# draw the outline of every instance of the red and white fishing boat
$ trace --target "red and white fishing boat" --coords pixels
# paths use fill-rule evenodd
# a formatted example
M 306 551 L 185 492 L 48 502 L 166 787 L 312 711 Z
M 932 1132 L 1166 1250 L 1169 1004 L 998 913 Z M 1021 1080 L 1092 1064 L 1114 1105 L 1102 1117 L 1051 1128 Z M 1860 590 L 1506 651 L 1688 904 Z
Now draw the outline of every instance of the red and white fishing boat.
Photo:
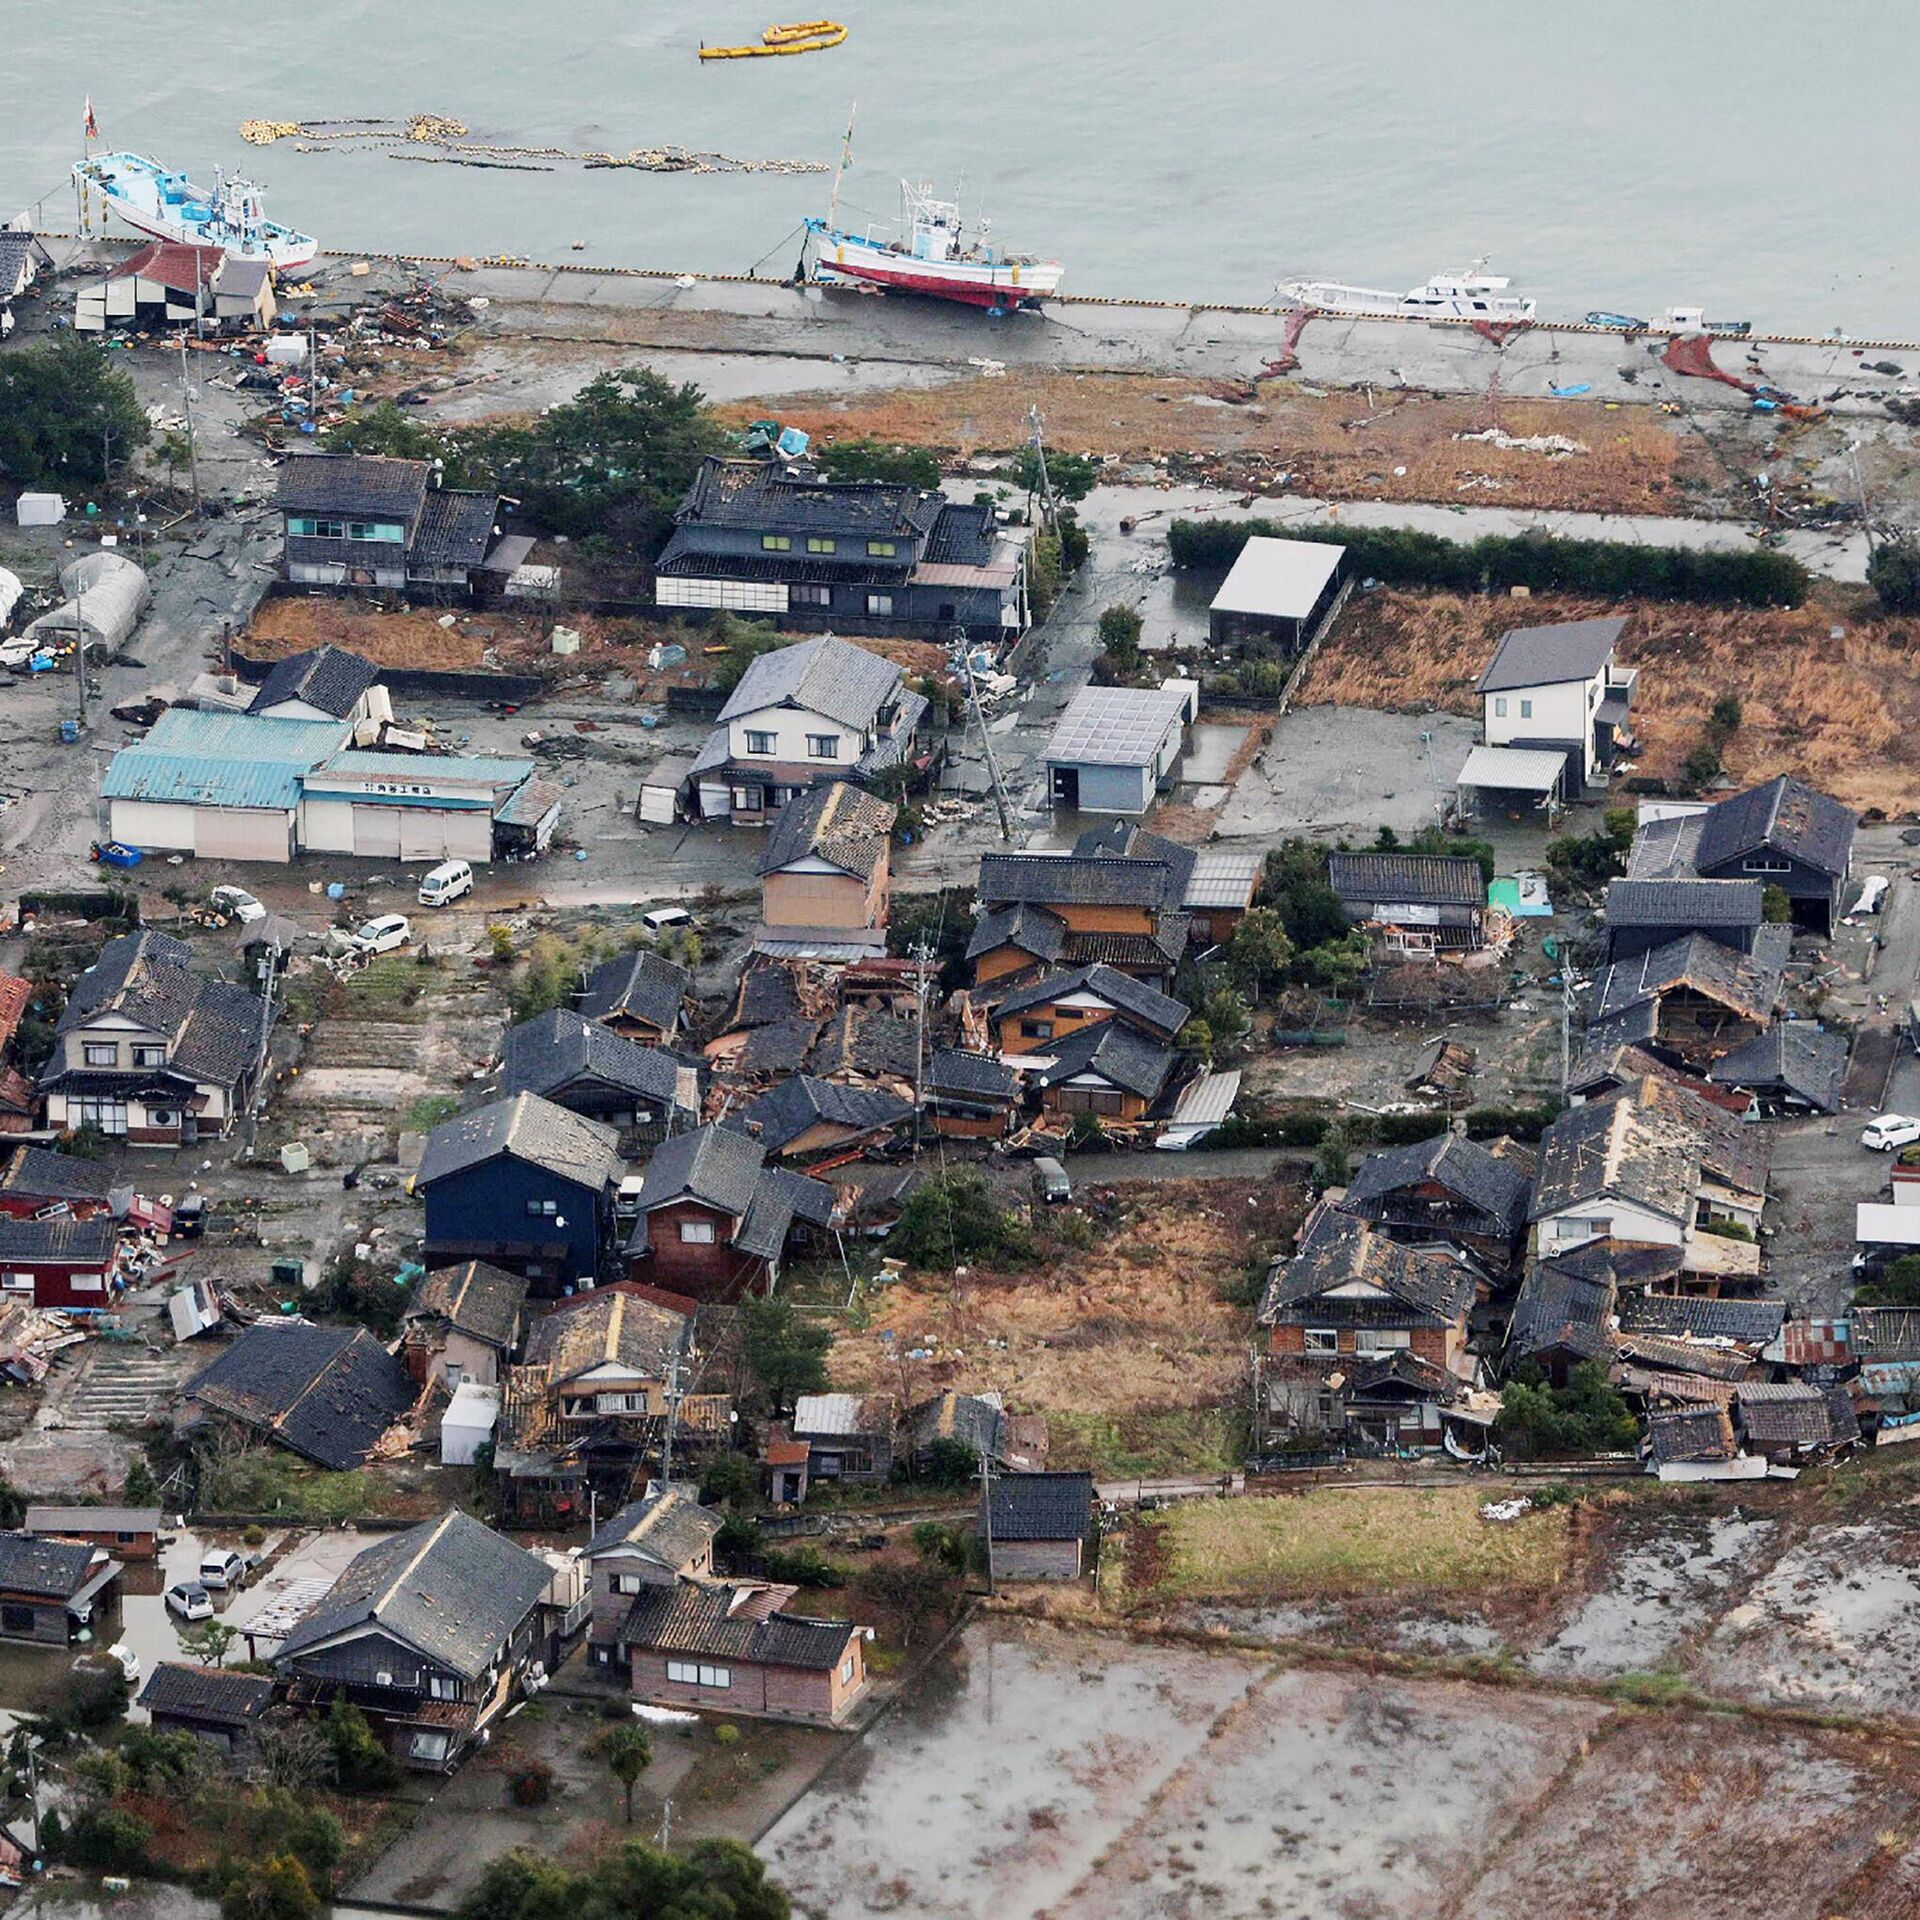
M 1059 291 L 1063 272 L 1060 263 L 1007 252 L 991 245 L 985 220 L 970 241 L 965 231 L 957 202 L 935 199 L 930 185 L 901 181 L 903 214 L 901 238 L 845 230 L 835 220 L 840 180 L 850 160 L 851 121 L 825 218 L 805 221 L 812 245 L 812 275 L 823 285 L 861 285 L 955 301 L 999 313 L 1036 306 Z

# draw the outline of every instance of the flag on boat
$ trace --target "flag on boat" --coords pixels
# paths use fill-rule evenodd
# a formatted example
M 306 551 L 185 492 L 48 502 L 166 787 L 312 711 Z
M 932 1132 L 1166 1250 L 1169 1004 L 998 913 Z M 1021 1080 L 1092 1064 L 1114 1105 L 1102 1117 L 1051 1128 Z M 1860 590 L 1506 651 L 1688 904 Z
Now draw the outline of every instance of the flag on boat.
M 99 131 L 91 98 L 87 95 L 85 103 L 83 137 L 90 140 L 99 138 Z

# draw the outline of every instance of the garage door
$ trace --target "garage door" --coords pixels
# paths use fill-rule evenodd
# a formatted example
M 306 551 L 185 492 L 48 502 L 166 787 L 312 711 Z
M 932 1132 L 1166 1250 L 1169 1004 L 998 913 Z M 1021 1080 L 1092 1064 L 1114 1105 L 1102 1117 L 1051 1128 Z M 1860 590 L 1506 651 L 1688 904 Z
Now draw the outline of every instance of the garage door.
M 195 821 L 195 849 L 202 858 L 287 862 L 291 852 L 291 815 L 263 810 L 201 809 Z
M 445 855 L 445 830 L 442 816 L 435 810 L 424 808 L 402 810 L 400 825 L 400 856 L 406 860 L 425 859 L 438 861 Z
M 354 851 L 356 855 L 372 857 L 399 858 L 401 849 L 401 809 L 357 805 L 354 810 Z

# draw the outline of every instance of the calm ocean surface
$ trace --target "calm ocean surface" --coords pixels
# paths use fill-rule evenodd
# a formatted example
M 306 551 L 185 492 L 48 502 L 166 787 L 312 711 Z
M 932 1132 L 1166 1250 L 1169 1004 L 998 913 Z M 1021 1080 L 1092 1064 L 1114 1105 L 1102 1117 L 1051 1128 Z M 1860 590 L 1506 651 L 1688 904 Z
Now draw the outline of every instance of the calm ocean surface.
M 1729 11 L 1656 0 L 1207 0 L 1183 7 L 1138 0 L 837 0 L 851 38 L 823 54 L 701 66 L 696 45 L 751 40 L 772 17 L 822 9 L 778 0 L 95 0 L 83 7 L 0 0 L 10 107 L 0 119 L 0 209 L 44 203 L 46 226 L 71 225 L 65 169 L 79 153 L 83 99 L 91 93 L 104 139 L 200 173 L 243 161 L 269 190 L 269 212 L 335 246 L 740 271 L 771 252 L 770 273 L 791 264 L 790 230 L 826 199 L 824 178 L 489 172 L 356 153 L 244 148 L 239 121 L 439 112 L 465 120 L 479 139 L 583 149 L 675 144 L 753 157 L 834 158 L 852 101 L 859 119 L 842 214 L 893 213 L 902 172 L 954 185 L 1010 245 L 1064 260 L 1069 291 L 1259 301 L 1284 277 L 1332 277 L 1402 289 L 1483 252 L 1555 316 L 1601 307 L 1646 314 L 1683 300 L 1780 329 L 1920 337 L 1920 251 L 1912 243 L 1914 181 L 1920 176 L 1920 7 L 1904 0 L 1759 0 Z

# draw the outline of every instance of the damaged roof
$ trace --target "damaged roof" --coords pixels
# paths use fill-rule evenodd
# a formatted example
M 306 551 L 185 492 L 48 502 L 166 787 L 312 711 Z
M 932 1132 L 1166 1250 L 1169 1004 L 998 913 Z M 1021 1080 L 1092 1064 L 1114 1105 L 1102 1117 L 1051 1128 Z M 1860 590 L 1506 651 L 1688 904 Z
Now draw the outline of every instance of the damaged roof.
M 440 1516 L 379 1541 L 355 1557 L 316 1606 L 295 1625 L 275 1656 L 278 1666 L 358 1629 L 377 1627 L 435 1664 L 468 1678 L 477 1678 L 495 1662 L 502 1648 L 544 1593 L 553 1575 L 546 1561 L 455 1508 Z
M 1714 1404 L 1673 1408 L 1655 1408 L 1648 1412 L 1648 1458 L 1656 1468 L 1667 1464 L 1688 1463 L 1718 1463 L 1733 1459 L 1737 1450 L 1730 1417 L 1725 1409 Z
M 1611 963 L 1597 976 L 1590 1005 L 1590 1017 L 1597 1021 L 1683 988 L 1688 989 L 1741 1016 L 1763 1023 L 1771 1019 L 1780 996 L 1781 980 L 1779 969 L 1696 931 L 1632 958 Z
M 589 1558 L 612 1554 L 638 1555 L 676 1573 L 703 1556 L 722 1527 L 722 1515 L 688 1498 L 675 1487 L 655 1484 L 641 1499 L 629 1503 L 604 1524 L 583 1549 Z
M 1760 1093 L 1778 1093 L 1793 1096 L 1826 1113 L 1839 1110 L 1851 1052 L 1847 1038 L 1812 1021 L 1782 1021 L 1715 1061 L 1708 1070 L 1709 1081 Z
M 844 781 L 834 781 L 794 796 L 781 807 L 755 868 L 763 878 L 811 857 L 822 860 L 863 882 L 870 881 L 885 855 L 898 808 Z
M 674 1056 L 657 1048 L 643 1046 L 581 1013 L 557 1007 L 510 1027 L 505 1036 L 499 1085 L 503 1096 L 530 1094 L 553 1100 L 576 1083 L 593 1080 L 669 1109 L 676 1105 L 680 1068 Z
M 1389 852 L 1331 853 L 1327 857 L 1327 879 L 1343 901 L 1369 904 L 1480 907 L 1486 904 L 1486 885 L 1479 860 L 1470 857 Z
M 431 1318 L 504 1353 L 513 1344 L 530 1286 L 525 1277 L 479 1260 L 469 1260 L 463 1264 L 430 1272 L 419 1281 L 404 1317 L 408 1321 Z
M 646 1589 L 635 1601 L 620 1632 L 621 1643 L 663 1653 L 709 1655 L 721 1660 L 828 1673 L 843 1661 L 849 1641 L 863 1630 L 849 1621 L 817 1619 L 780 1612 L 764 1613 L 754 1599 L 768 1589 L 724 1583 L 702 1584 L 680 1581 Z
M 646 1378 L 666 1379 L 676 1355 L 684 1355 L 692 1324 L 687 1317 L 655 1301 L 620 1287 L 608 1287 L 556 1307 L 532 1321 L 527 1340 L 527 1365 L 544 1369 L 550 1387 L 558 1386 L 596 1367 L 613 1363 Z
M 532 1092 L 511 1093 L 442 1122 L 429 1135 L 415 1183 L 419 1187 L 483 1165 L 504 1155 L 591 1190 L 604 1188 L 620 1168 L 616 1129 L 577 1115 Z
M 913 1116 L 913 1103 L 885 1090 L 846 1086 L 802 1074 L 782 1082 L 755 1100 L 726 1123 L 754 1136 L 768 1153 L 777 1153 L 816 1125 L 825 1124 L 860 1134 L 882 1131 L 900 1124 Z
M 283 1324 L 264 1320 L 247 1329 L 187 1386 L 187 1398 L 258 1431 L 327 1469 L 344 1470 L 361 1466 L 381 1437 L 411 1411 L 421 1391 L 402 1364 L 365 1328 Z
M 912 1081 L 916 1070 L 919 1040 L 914 1023 L 884 1010 L 849 1004 L 827 1021 L 809 1048 L 805 1064 L 812 1075 L 856 1074 L 870 1077 Z
M 65 1541 L 10 1531 L 0 1533 L 0 1592 L 37 1599 L 65 1602 L 86 1585 L 97 1549 L 89 1544 Z
M 604 1021 L 625 1014 L 664 1030 L 671 1030 L 682 1013 L 684 999 L 693 989 L 693 974 L 649 949 L 637 948 L 602 963 L 589 975 L 579 1011 L 589 1020 Z
M 380 670 L 372 662 L 344 648 L 328 644 L 283 658 L 275 663 L 245 711 L 263 715 L 282 703 L 298 701 L 341 720 L 351 717 L 363 695 L 378 681 Z
M 1540 1261 L 1527 1273 L 1516 1298 L 1507 1333 L 1507 1350 L 1512 1357 L 1563 1351 L 1593 1360 L 1610 1353 L 1613 1343 L 1612 1318 L 1617 1294 L 1610 1273 L 1600 1282 L 1571 1272 L 1555 1261 Z
M 1622 1303 L 1620 1319 L 1624 1332 L 1706 1340 L 1727 1340 L 1743 1346 L 1764 1347 L 1779 1334 L 1786 1316 L 1786 1303 L 1776 1300 L 1717 1298 L 1636 1291 Z
M 1012 992 L 998 1006 L 996 1018 L 1006 1018 L 1032 1007 L 1048 1004 L 1085 993 L 1105 1002 L 1120 1016 L 1168 1040 L 1186 1023 L 1189 1007 L 1146 983 L 1099 962 L 1089 966 L 1050 973 Z
M 1857 817 L 1841 803 L 1790 777 L 1783 776 L 1713 804 L 1704 816 L 1693 857 L 1702 872 L 1762 852 L 1779 853 L 1836 878 L 1845 874 L 1850 866 Z
M 1318 1324 L 1447 1327 L 1459 1322 L 1473 1303 L 1477 1289 L 1473 1274 L 1456 1261 L 1393 1241 L 1363 1219 L 1330 1212 L 1304 1248 L 1291 1259 L 1280 1257 L 1273 1263 L 1256 1319 L 1259 1325 L 1296 1324 L 1310 1317 Z
M 1050 1064 L 1033 1075 L 1033 1083 L 1045 1089 L 1060 1086 L 1090 1073 L 1151 1103 L 1159 1098 L 1173 1074 L 1179 1057 L 1171 1047 L 1117 1020 L 1104 1020 L 1077 1029 L 1062 1040 L 1046 1043 Z
M 1516 1232 L 1525 1224 L 1531 1181 L 1527 1168 L 1499 1157 L 1480 1144 L 1449 1129 L 1425 1141 L 1369 1153 L 1355 1173 L 1341 1206 L 1347 1211 L 1364 1214 L 1379 1207 L 1390 1195 L 1425 1184 L 1436 1184 L 1491 1218 L 1502 1231 Z

